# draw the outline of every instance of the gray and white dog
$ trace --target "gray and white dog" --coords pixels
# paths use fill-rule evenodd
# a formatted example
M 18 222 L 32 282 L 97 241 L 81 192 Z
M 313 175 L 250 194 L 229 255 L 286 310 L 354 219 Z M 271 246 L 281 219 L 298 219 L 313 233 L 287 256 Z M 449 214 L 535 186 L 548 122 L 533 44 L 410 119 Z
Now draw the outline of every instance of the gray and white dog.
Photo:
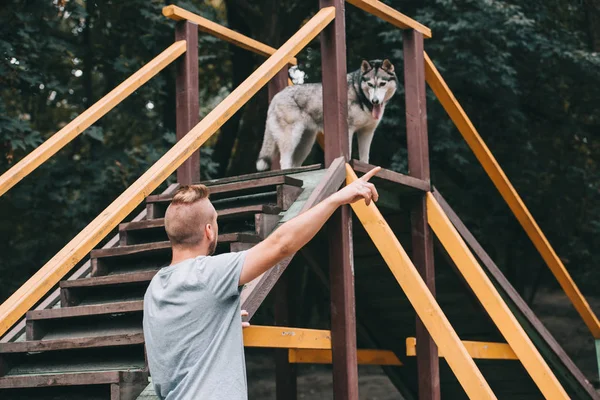
M 311 150 L 318 132 L 323 131 L 323 106 L 322 83 L 289 86 L 274 96 L 268 110 L 264 139 L 257 163 L 257 170 L 262 171 L 270 168 L 272 158 L 279 152 L 281 168 L 285 169 L 301 166 Z M 353 134 L 357 134 L 359 157 L 360 161 L 368 162 L 371 143 L 376 129 L 383 116 L 386 104 L 396 92 L 397 80 L 392 62 L 385 60 L 362 61 L 361 68 L 347 75 L 348 89 L 348 126 L 351 151 Z

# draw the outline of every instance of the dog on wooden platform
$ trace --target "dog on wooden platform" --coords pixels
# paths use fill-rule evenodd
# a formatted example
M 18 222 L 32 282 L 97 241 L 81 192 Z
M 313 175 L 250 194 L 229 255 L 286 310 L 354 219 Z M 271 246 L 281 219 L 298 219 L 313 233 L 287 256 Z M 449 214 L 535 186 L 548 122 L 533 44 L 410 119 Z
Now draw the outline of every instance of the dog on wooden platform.
M 323 99 L 321 83 L 289 86 L 274 96 L 269 106 L 263 143 L 257 162 L 257 171 L 269 170 L 273 156 L 280 155 L 281 169 L 300 167 L 309 154 L 316 139 L 317 133 L 323 131 Z M 370 148 L 374 133 L 384 114 L 385 106 L 395 93 L 398 84 L 393 64 L 387 60 L 363 60 L 359 69 L 347 75 L 348 89 L 348 130 L 351 148 L 353 134 L 357 134 L 359 157 L 360 161 L 368 163 Z

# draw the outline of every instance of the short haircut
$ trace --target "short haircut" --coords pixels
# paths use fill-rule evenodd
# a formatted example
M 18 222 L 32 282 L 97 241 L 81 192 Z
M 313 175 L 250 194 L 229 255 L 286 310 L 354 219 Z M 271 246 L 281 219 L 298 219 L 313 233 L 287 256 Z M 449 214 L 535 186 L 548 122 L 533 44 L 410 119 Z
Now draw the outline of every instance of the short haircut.
M 202 240 L 204 236 L 204 228 L 206 224 L 212 223 L 215 217 L 215 211 L 208 199 L 209 195 L 209 191 L 207 187 L 200 184 L 183 186 L 177 190 L 165 214 L 165 229 L 170 240 L 173 246 L 191 247 L 199 244 Z

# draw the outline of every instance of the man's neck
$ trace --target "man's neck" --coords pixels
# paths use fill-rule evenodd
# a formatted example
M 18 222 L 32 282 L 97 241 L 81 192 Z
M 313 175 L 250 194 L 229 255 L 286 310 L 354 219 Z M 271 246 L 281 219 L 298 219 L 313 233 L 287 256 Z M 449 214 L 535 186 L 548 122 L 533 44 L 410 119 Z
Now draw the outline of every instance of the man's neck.
M 193 248 L 179 248 L 173 247 L 172 252 L 173 250 L 171 265 L 174 265 L 186 260 L 195 258 L 199 256 L 204 256 L 208 255 L 208 249 L 204 246 L 200 246 Z

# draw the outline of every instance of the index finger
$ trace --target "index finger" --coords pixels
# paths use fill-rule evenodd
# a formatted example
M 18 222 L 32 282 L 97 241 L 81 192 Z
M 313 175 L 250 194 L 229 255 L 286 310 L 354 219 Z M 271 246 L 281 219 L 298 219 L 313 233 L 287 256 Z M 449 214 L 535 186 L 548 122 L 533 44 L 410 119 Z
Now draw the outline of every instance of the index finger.
M 366 182 L 367 181 L 372 177 L 378 173 L 381 169 L 379 166 L 372 169 L 363 175 L 360 179 Z

